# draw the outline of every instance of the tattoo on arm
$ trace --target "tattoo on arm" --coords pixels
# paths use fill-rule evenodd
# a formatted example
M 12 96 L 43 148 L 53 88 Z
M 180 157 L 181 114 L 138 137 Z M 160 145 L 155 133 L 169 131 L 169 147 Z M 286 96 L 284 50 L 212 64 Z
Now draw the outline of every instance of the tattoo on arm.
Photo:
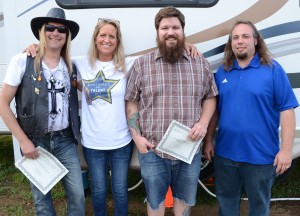
M 141 135 L 141 131 L 138 123 L 139 115 L 137 111 L 136 113 L 135 113 L 128 119 L 128 123 L 129 127 L 133 128 L 139 135 Z
M 191 211 L 191 207 L 190 206 L 186 206 L 186 207 L 183 212 L 183 216 L 190 216 Z

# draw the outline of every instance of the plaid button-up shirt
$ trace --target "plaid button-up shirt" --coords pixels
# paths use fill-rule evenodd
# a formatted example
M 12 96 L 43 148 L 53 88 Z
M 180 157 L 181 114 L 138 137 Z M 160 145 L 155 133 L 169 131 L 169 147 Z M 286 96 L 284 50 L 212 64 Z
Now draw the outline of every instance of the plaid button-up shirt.
M 137 59 L 134 64 L 129 73 L 130 74 L 125 97 L 127 101 L 139 101 L 139 121 L 142 134 L 152 144 L 157 145 L 161 140 L 172 120 L 176 120 L 191 128 L 195 123 L 199 121 L 202 110 L 202 101 L 214 97 L 218 94 L 213 74 L 207 61 L 203 56 L 193 59 L 184 52 L 178 63 L 172 64 L 164 62 L 158 49 Z M 154 150 L 160 157 L 174 159 L 173 157 Z

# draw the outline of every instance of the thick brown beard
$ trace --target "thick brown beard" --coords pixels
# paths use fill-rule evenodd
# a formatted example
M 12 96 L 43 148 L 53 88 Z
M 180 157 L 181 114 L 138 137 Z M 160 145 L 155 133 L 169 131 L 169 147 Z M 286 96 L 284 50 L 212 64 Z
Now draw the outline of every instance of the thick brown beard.
M 182 56 L 184 48 L 185 40 L 185 38 L 181 39 L 183 40 L 177 38 L 177 42 L 175 46 L 173 47 L 167 47 L 166 44 L 165 39 L 164 41 L 160 41 L 157 37 L 156 42 L 157 40 L 157 45 L 164 61 L 169 63 L 174 64 L 179 61 L 179 60 Z

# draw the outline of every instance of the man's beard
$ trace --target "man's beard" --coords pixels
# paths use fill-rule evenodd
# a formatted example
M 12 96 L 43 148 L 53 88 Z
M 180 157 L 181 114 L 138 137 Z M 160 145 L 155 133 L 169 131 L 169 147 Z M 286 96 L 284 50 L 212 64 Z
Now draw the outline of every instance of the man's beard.
M 178 39 L 177 37 L 177 42 L 175 46 L 169 47 L 167 47 L 165 39 L 162 41 L 159 40 L 157 36 L 157 45 L 162 56 L 164 61 L 169 63 L 173 64 L 179 61 L 179 60 L 182 56 L 184 48 L 185 40 L 185 38 L 181 39 Z

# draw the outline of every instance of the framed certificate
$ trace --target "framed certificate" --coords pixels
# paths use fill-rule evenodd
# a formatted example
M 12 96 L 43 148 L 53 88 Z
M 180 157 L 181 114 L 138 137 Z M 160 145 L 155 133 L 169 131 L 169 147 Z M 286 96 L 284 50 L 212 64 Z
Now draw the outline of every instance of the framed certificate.
M 184 125 L 177 121 L 173 120 L 169 126 L 161 141 L 156 148 L 157 150 L 172 156 L 189 164 L 191 164 L 191 163 L 196 152 L 203 138 L 201 140 L 197 141 L 191 141 L 188 137 L 188 133 L 190 130 L 190 128 Z
M 34 185 L 45 195 L 69 172 L 60 161 L 49 152 L 44 149 L 40 147 L 36 147 L 39 153 L 39 157 L 36 159 L 29 159 L 24 156 L 19 160 L 14 164 Z

